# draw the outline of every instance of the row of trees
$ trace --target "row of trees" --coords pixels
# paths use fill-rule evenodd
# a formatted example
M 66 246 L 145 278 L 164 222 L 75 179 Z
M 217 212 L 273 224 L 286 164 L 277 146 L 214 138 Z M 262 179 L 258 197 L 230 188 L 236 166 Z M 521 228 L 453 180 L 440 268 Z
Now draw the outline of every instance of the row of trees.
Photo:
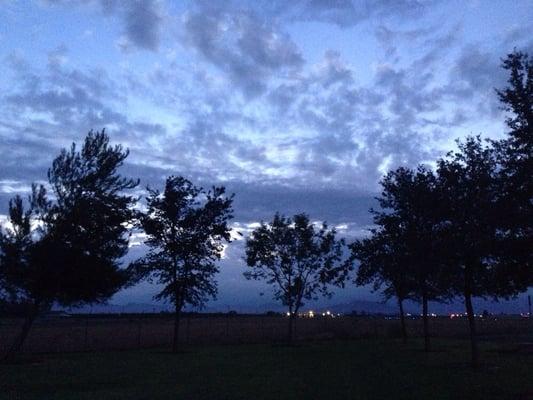
M 472 331 L 473 359 L 477 360 L 472 300 L 476 296 L 512 296 L 532 284 L 531 258 L 532 222 L 532 149 L 531 114 L 532 72 L 528 55 L 513 52 L 503 64 L 511 73 L 510 87 L 498 94 L 513 116 L 507 122 L 511 130 L 507 139 L 486 147 L 479 138 L 470 138 L 459 146 L 459 150 L 438 161 L 436 172 L 422 166 L 414 170 L 403 168 L 388 173 L 381 182 L 380 210 L 372 210 L 376 227 L 369 237 L 349 245 L 349 257 L 345 257 L 345 243 L 325 223 L 318 227 L 303 213 L 290 218 L 277 214 L 270 223 L 262 222 L 246 240 L 247 279 L 263 279 L 274 288 L 274 295 L 289 309 L 288 340 L 292 340 L 294 319 L 305 300 L 332 295 L 331 287 L 343 285 L 352 278 L 351 272 L 359 262 L 356 283 L 362 285 L 373 283 L 376 289 L 382 288 L 386 298 L 397 297 L 400 308 L 404 333 L 403 301 L 411 299 L 422 302 L 427 349 L 429 345 L 427 316 L 429 301 L 446 301 L 460 294 L 464 297 Z M 124 177 L 118 171 L 129 153 L 120 146 L 111 146 L 107 135 L 103 132 L 89 133 L 80 149 L 75 146 L 61 152 L 47 172 L 51 196 L 43 185 L 34 185 L 27 201 L 17 196 L 9 202 L 9 220 L 0 231 L 0 296 L 8 301 L 27 305 L 27 318 L 10 352 L 11 357 L 20 349 L 35 318 L 54 304 L 69 306 L 105 301 L 119 289 L 145 279 L 162 284 L 163 289 L 155 298 L 172 301 L 175 308 L 174 352 L 178 349 L 178 333 L 181 311 L 185 305 L 201 306 L 217 292 L 215 277 L 224 247 L 230 241 L 233 195 L 227 195 L 223 186 L 205 190 L 180 177 L 168 177 L 163 191 L 149 189 L 143 209 L 138 208 L 140 199 L 132 194 L 140 181 Z M 148 253 L 125 268 L 121 268 L 120 261 L 127 251 L 132 233 L 145 234 Z
M 138 210 L 139 198 L 131 194 L 140 181 L 124 177 L 118 171 L 129 153 L 120 146 L 111 146 L 107 134 L 103 131 L 88 134 L 80 150 L 73 144 L 69 150 L 63 150 L 55 160 L 48 172 L 49 185 L 52 189 L 51 197 L 43 185 L 33 185 L 31 193 L 26 202 L 18 195 L 9 202 L 8 222 L 0 231 L 0 296 L 4 301 L 25 305 L 26 317 L 20 333 L 9 349 L 7 357 L 12 358 L 21 348 L 36 317 L 56 304 L 62 306 L 75 306 L 106 301 L 119 290 L 145 279 L 163 284 L 163 289 L 155 298 L 169 300 L 175 305 L 175 324 L 173 351 L 177 351 L 180 314 L 185 304 L 201 307 L 208 298 L 216 295 L 215 274 L 219 271 L 215 261 L 220 258 L 224 241 L 230 241 L 230 229 L 228 222 L 231 218 L 233 196 L 226 196 L 224 187 L 214 187 L 208 191 L 197 187 L 182 177 L 168 177 L 163 193 L 149 187 L 145 212 Z M 127 252 L 131 234 L 146 234 L 147 254 L 123 269 L 120 262 Z
M 508 298 L 526 290 L 533 282 L 533 65 L 527 53 L 514 52 L 504 60 L 503 67 L 509 71 L 509 87 L 496 92 L 505 109 L 510 115 L 506 122 L 509 129 L 506 139 L 485 143 L 478 137 L 469 137 L 463 142 L 458 142 L 458 150 L 437 161 L 435 170 L 422 166 L 415 169 L 399 168 L 388 173 L 381 182 L 383 190 L 379 199 L 380 210 L 371 210 L 376 227 L 368 238 L 357 241 L 351 245 L 352 258 L 360 261 L 357 277 L 357 284 L 374 284 L 375 289 L 382 289 L 386 298 L 396 297 L 399 303 L 403 334 L 405 330 L 402 303 L 408 299 L 422 302 L 424 324 L 425 348 L 429 350 L 428 301 L 447 301 L 458 296 L 464 300 L 470 331 L 473 363 L 477 365 L 478 355 L 473 297 Z

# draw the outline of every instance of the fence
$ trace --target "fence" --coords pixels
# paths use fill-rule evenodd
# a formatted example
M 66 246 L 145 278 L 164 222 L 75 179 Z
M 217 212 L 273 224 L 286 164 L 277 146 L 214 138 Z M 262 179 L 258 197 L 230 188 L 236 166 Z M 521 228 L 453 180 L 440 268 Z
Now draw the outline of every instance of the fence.
M 65 352 L 134 349 L 170 346 L 173 333 L 173 316 L 123 316 L 109 316 L 66 317 L 50 319 L 42 319 L 35 322 L 24 345 L 23 352 Z M 286 317 L 274 316 L 255 316 L 225 315 L 221 316 L 187 315 L 182 318 L 179 335 L 180 342 L 187 344 L 219 344 L 266 343 L 283 341 L 286 336 L 288 322 Z M 399 320 L 380 317 L 356 317 L 344 316 L 333 318 L 324 317 L 314 318 L 300 318 L 295 321 L 295 339 L 303 341 L 333 339 L 351 339 L 367 337 L 400 337 Z M 479 335 L 496 339 L 527 337 L 532 340 L 533 330 L 533 319 L 521 318 L 478 318 L 477 325 Z M 430 325 L 432 336 L 441 337 L 468 337 L 468 326 L 465 318 L 432 318 Z M 19 331 L 22 319 L 2 319 L 0 323 L 0 352 L 4 351 Z M 411 319 L 406 322 L 409 336 L 420 336 L 422 332 L 422 324 L 420 319 Z

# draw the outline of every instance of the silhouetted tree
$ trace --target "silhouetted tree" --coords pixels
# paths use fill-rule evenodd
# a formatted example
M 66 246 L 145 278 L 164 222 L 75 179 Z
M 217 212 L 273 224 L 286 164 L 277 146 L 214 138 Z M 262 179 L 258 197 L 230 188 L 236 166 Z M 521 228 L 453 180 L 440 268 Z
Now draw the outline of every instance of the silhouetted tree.
M 4 286 L 2 294 L 11 300 L 28 304 L 29 310 L 21 332 L 9 350 L 10 356 L 19 351 L 36 317 L 55 303 L 66 306 L 105 301 L 127 282 L 128 273 L 120 267 L 120 259 L 127 252 L 129 239 L 127 224 L 132 222 L 135 214 L 132 208 L 137 199 L 127 195 L 123 191 L 136 188 L 138 181 L 122 177 L 117 171 L 129 153 L 120 146 L 111 146 L 104 131 L 94 133 L 90 131 L 79 152 L 74 143 L 69 150 L 63 150 L 48 171 L 48 179 L 53 191 L 53 200 L 49 200 L 44 186 L 33 185 L 26 209 L 22 197 L 16 196 L 9 204 L 9 223 L 4 226 L 0 235 L 0 273 Z
M 489 296 L 496 297 L 512 295 L 515 290 L 501 274 L 503 270 L 499 267 L 498 260 L 493 256 L 497 252 L 496 245 L 498 212 L 496 208 L 497 189 L 496 172 L 496 164 L 493 150 L 489 146 L 484 146 L 479 137 L 470 137 L 463 143 L 459 143 L 459 151 L 450 153 L 447 157 L 438 161 L 438 174 L 445 206 L 445 219 L 446 228 L 443 237 L 443 247 L 446 252 L 447 273 L 452 279 L 456 294 L 463 296 L 469 323 L 473 366 L 478 363 L 478 353 L 475 320 L 472 298 Z
M 507 55 L 507 58 L 503 60 L 502 67 L 509 71 L 510 75 L 508 79 L 509 86 L 502 90 L 496 90 L 499 98 L 504 106 L 504 110 L 513 113 L 507 118 L 506 123 L 510 130 L 507 141 L 508 151 L 515 154 L 508 155 L 516 161 L 526 161 L 531 155 L 531 148 L 533 145 L 533 135 L 532 131 L 533 121 L 533 63 L 531 57 L 526 53 L 516 51 Z M 521 169 L 527 165 L 522 166 L 515 166 L 516 169 Z
M 185 178 L 172 176 L 166 179 L 164 193 L 148 188 L 147 211 L 141 218 L 141 225 L 147 236 L 145 243 L 149 248 L 148 253 L 130 266 L 139 280 L 146 278 L 164 285 L 163 289 L 154 299 L 169 299 L 175 306 L 175 319 L 172 351 L 177 353 L 178 345 L 180 316 L 184 305 L 203 306 L 209 297 L 216 298 L 217 286 L 213 276 L 220 271 L 215 262 L 220 259 L 224 248 L 224 242 L 230 242 L 230 228 L 227 223 L 231 219 L 233 196 L 226 196 L 224 187 L 213 187 L 209 192 L 195 186 Z
M 442 212 L 436 178 L 432 171 L 424 167 L 420 166 L 415 170 L 402 167 L 388 173 L 380 182 L 383 188 L 381 196 L 377 198 L 382 210 L 370 210 L 374 215 L 374 222 L 379 226 L 394 230 L 401 239 L 403 251 L 406 256 L 402 266 L 412 282 L 412 297 L 422 303 L 422 309 L 425 345 L 425 350 L 429 351 L 430 345 L 428 301 L 441 301 L 449 298 L 449 292 L 444 280 L 443 265 L 440 259 L 439 238 L 439 232 L 442 226 L 441 222 Z M 390 244 L 398 245 L 398 242 Z
M 371 229 L 371 237 L 358 240 L 349 245 L 351 252 L 350 262 L 355 259 L 360 261 L 356 278 L 356 285 L 362 285 L 373 284 L 373 291 L 381 290 L 385 301 L 395 297 L 398 302 L 401 326 L 402 338 L 405 343 L 407 334 L 403 304 L 405 300 L 413 298 L 414 284 L 412 274 L 409 270 L 410 265 L 409 254 L 405 245 L 399 224 L 389 224 L 376 229 Z
M 24 310 L 27 315 L 27 319 L 24 323 L 21 334 L 17 339 L 21 344 L 15 343 L 11 346 L 13 351 L 20 347 L 31 325 L 39 310 L 32 304 L 27 293 L 26 287 L 31 288 L 37 284 L 41 274 L 31 260 L 35 240 L 32 237 L 32 227 L 33 203 L 32 199 L 36 194 L 36 187 L 32 185 L 32 194 L 29 200 L 30 207 L 25 210 L 23 198 L 18 195 L 9 201 L 8 217 L 7 222 L 0 231 L 0 278 L 2 302 L 19 305 L 19 310 Z
M 505 111 L 509 113 L 506 123 L 509 129 L 507 138 L 494 142 L 497 153 L 499 165 L 498 178 L 499 182 L 498 193 L 498 235 L 499 241 L 497 257 L 514 273 L 506 278 L 520 290 L 524 290 L 523 285 L 533 285 L 533 200 L 533 62 L 528 54 L 515 51 L 507 56 L 503 63 L 503 68 L 509 71 L 508 87 L 497 93 Z
M 347 264 L 341 262 L 344 241 L 335 239 L 336 233 L 334 229 L 329 229 L 325 223 L 317 230 L 305 214 L 298 214 L 289 219 L 277 213 L 269 224 L 262 222 L 260 226 L 253 231 L 246 242 L 246 261 L 250 270 L 244 273 L 247 279 L 264 280 L 274 288 L 274 297 L 288 307 L 289 318 L 287 343 L 291 344 L 293 339 L 293 326 L 294 320 L 305 299 L 317 299 L 319 294 L 331 296 L 329 285 L 343 286 L 349 270 Z

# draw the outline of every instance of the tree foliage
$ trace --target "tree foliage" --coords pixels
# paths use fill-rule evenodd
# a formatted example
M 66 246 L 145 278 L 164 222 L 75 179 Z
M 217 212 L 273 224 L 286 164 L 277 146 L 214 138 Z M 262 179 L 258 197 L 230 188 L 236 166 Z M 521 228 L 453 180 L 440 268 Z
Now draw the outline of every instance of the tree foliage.
M 499 164 L 498 178 L 498 204 L 499 250 L 498 255 L 500 262 L 505 263 L 514 275 L 511 279 L 515 286 L 524 285 L 533 285 L 533 225 L 533 168 L 533 62 L 528 54 L 516 51 L 504 58 L 502 66 L 509 72 L 508 87 L 497 91 L 498 96 L 508 116 L 506 122 L 509 129 L 506 139 L 494 142 L 495 149 Z
M 495 256 L 497 245 L 497 210 L 496 205 L 497 183 L 495 178 L 496 166 L 493 148 L 484 145 L 479 137 L 470 137 L 464 142 L 458 142 L 459 150 L 438 161 L 437 170 L 445 207 L 444 221 L 446 228 L 442 236 L 445 250 L 443 257 L 447 267 L 447 273 L 451 278 L 450 290 L 456 295 L 463 297 L 469 321 L 471 340 L 473 365 L 478 363 L 475 317 L 471 297 L 506 297 L 516 293 L 516 288 L 501 274 L 502 270 Z
M 415 170 L 402 167 L 388 173 L 381 182 L 383 189 L 378 201 L 381 207 L 380 211 L 372 210 L 374 221 L 378 226 L 387 227 L 390 232 L 393 228 L 396 232 L 396 237 L 400 237 L 404 248 L 407 260 L 403 267 L 409 269 L 417 283 L 413 295 L 419 299 L 437 300 L 446 297 L 446 290 L 443 286 L 442 264 L 439 262 L 440 258 L 439 235 L 441 228 L 442 204 L 435 174 L 428 168 L 420 166 Z
M 410 267 L 408 250 L 402 236 L 402 232 L 397 224 L 389 224 L 370 230 L 370 237 L 357 240 L 349 245 L 351 253 L 349 262 L 359 261 L 355 283 L 360 286 L 371 284 L 374 291 L 382 290 L 383 297 L 385 301 L 394 297 L 397 299 L 400 313 L 402 335 L 405 341 L 407 337 L 403 304 L 405 300 L 414 298 L 415 286 L 412 276 L 409 272 Z
M 209 192 L 195 186 L 185 178 L 170 176 L 166 181 L 164 192 L 148 188 L 147 210 L 140 220 L 141 226 L 147 237 L 145 243 L 149 249 L 146 255 L 132 264 L 131 268 L 138 279 L 149 279 L 163 285 L 163 290 L 154 298 L 169 300 L 174 304 L 176 313 L 176 325 L 174 343 L 174 350 L 176 350 L 179 325 L 179 314 L 186 304 L 202 307 L 209 298 L 216 298 L 217 286 L 214 277 L 220 270 L 216 263 L 221 257 L 225 243 L 231 240 L 229 221 L 232 217 L 232 208 L 233 196 L 226 196 L 224 187 L 213 187 Z
M 509 137 L 507 140 L 508 150 L 515 154 L 511 158 L 521 158 L 522 154 L 530 158 L 533 144 L 533 63 L 531 57 L 526 53 L 518 51 L 508 54 L 502 63 L 502 67 L 509 72 L 508 82 L 509 86 L 501 90 L 496 90 L 498 96 L 503 106 L 504 110 L 510 113 L 506 120 L 506 123 L 510 130 L 508 133 Z
M 422 311 L 424 322 L 425 349 L 429 351 L 429 343 L 428 305 L 429 301 L 444 301 L 450 296 L 446 284 L 447 280 L 440 257 L 441 250 L 439 236 L 442 225 L 440 219 L 442 215 L 442 205 L 436 177 L 431 170 L 420 165 L 416 170 L 401 167 L 385 175 L 381 182 L 382 190 L 381 196 L 377 198 L 381 210 L 370 210 L 374 215 L 374 221 L 390 241 L 388 252 L 400 257 L 401 263 L 395 261 L 387 268 L 400 267 L 404 274 L 404 278 L 408 283 L 409 297 L 422 303 Z
M 132 207 L 137 199 L 124 193 L 138 186 L 138 181 L 123 177 L 117 172 L 129 153 L 120 146 L 111 146 L 104 131 L 95 133 L 90 131 L 80 150 L 73 144 L 69 150 L 63 150 L 55 160 L 48 172 L 49 183 L 54 194 L 49 198 L 43 185 L 33 185 L 26 207 L 22 198 L 17 196 L 9 202 L 9 220 L 0 233 L 0 273 L 4 288 L 2 294 L 12 301 L 32 304 L 32 310 L 29 323 L 42 309 L 48 309 L 55 303 L 69 306 L 106 300 L 128 281 L 127 271 L 120 268 L 120 259 L 128 250 L 128 224 L 132 224 L 135 214 Z M 20 347 L 20 340 L 14 347 Z
M 244 274 L 247 279 L 264 280 L 273 287 L 275 299 L 281 301 L 283 305 L 288 307 L 290 317 L 289 332 L 289 343 L 292 339 L 292 320 L 304 304 L 304 300 L 317 299 L 319 295 L 331 296 L 330 285 L 343 286 L 348 272 L 347 265 L 341 262 L 344 240 L 336 240 L 336 233 L 334 229 L 329 229 L 325 222 L 317 230 L 306 214 L 298 214 L 291 218 L 276 214 L 270 223 L 262 222 L 260 226 L 253 231 L 246 242 L 246 262 L 250 269 Z
M 128 232 L 127 223 L 133 222 L 134 214 L 132 207 L 136 199 L 123 193 L 134 188 L 139 182 L 120 176 L 117 171 L 129 153 L 120 146 L 110 146 L 108 136 L 103 132 L 88 134 L 80 152 L 73 143 L 69 151 L 65 150 L 54 160 L 52 168 L 48 172 L 49 181 L 53 191 L 53 200 L 49 199 L 45 187 L 34 185 L 25 210 L 23 198 L 16 196 L 9 204 L 9 224 L 0 236 L 3 260 L 2 267 L 12 296 L 20 301 L 33 300 L 49 304 L 53 302 L 66 305 L 100 301 L 108 298 L 125 282 L 126 274 L 120 267 L 120 259 L 128 250 Z
M 459 151 L 450 153 L 447 157 L 438 161 L 438 174 L 443 197 L 443 203 L 446 205 L 444 219 L 446 226 L 445 240 L 447 263 L 452 272 L 460 276 L 455 287 L 459 294 L 463 294 L 464 277 L 467 277 L 470 295 L 482 297 L 491 296 L 495 297 L 512 295 L 516 289 L 504 279 L 499 279 L 497 259 L 493 256 L 497 253 L 497 223 L 498 213 L 496 200 L 497 196 L 496 166 L 493 149 L 484 145 L 479 137 L 470 137 L 463 143 L 459 143 Z
M 358 240 L 349 245 L 353 258 L 359 261 L 356 279 L 356 284 L 360 286 L 372 284 L 374 291 L 381 290 L 385 301 L 395 297 L 401 301 L 403 301 L 413 297 L 413 282 L 411 282 L 411 276 L 407 271 L 409 267 L 408 259 L 409 255 L 402 237 L 394 227 L 383 227 L 379 229 L 372 229 L 370 237 Z

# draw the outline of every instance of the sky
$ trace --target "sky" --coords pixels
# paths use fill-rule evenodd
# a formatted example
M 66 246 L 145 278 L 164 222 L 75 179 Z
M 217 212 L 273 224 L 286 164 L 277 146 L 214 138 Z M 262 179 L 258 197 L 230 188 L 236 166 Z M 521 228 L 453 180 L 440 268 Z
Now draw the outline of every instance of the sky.
M 160 188 L 168 175 L 181 175 L 202 186 L 222 185 L 235 194 L 233 226 L 246 236 L 260 220 L 269 220 L 276 211 L 289 215 L 306 211 L 314 221 L 326 221 L 348 240 L 364 235 L 373 222 L 368 211 L 378 193 L 380 176 L 393 167 L 432 164 L 455 146 L 455 140 L 477 133 L 487 138 L 500 138 L 506 131 L 494 88 L 505 86 L 506 74 L 500 67 L 502 57 L 515 48 L 533 53 L 533 6 L 529 0 L 498 1 L 364 0 L 221 1 L 107 0 L 0 0 L 0 220 L 5 217 L 9 197 L 27 193 L 32 182 L 46 182 L 46 171 L 61 148 L 82 140 L 89 130 L 106 129 L 114 143 L 121 143 L 131 151 L 122 173 L 141 179 L 140 196 L 147 185 Z M 244 280 L 243 239 L 226 248 L 219 277 L 219 298 L 210 308 L 268 307 L 272 303 L 270 291 L 263 284 Z M 145 283 L 117 294 L 111 301 L 118 304 L 133 302 L 150 303 L 158 287 Z M 333 301 L 346 303 L 354 299 L 378 299 L 369 289 L 351 285 L 337 292 Z M 143 253 L 143 245 L 134 245 L 128 256 L 131 260 Z

